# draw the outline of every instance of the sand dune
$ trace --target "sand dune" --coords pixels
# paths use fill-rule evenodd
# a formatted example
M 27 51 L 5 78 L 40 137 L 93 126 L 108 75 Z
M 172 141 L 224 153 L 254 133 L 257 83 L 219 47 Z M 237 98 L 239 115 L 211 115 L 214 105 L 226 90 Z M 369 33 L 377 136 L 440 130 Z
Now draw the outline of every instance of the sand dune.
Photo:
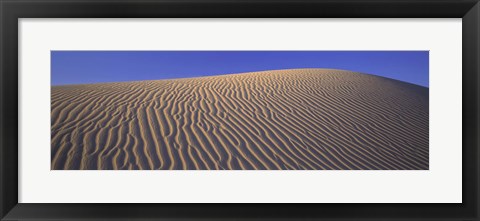
M 429 168 L 428 88 L 376 76 L 346 71 L 323 69 L 292 69 L 184 79 L 79 85 L 53 86 L 51 93 L 51 169 L 103 169 L 224 170 L 291 170 L 303 170 L 372 169 L 379 170 L 400 169 L 404 170 Z

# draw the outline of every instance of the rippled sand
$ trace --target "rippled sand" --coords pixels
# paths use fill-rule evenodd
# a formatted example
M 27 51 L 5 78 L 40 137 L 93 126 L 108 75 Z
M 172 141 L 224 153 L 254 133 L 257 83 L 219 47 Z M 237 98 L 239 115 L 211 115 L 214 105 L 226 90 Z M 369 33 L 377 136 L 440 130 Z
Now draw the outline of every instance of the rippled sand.
M 429 168 L 429 123 L 428 88 L 376 76 L 346 71 L 323 69 L 291 69 L 183 79 L 59 86 L 53 86 L 51 94 L 51 168 L 57 170 L 100 170 L 113 169 L 154 170 L 325 170 L 351 170 L 368 169 L 383 170 L 398 169 L 405 170 Z

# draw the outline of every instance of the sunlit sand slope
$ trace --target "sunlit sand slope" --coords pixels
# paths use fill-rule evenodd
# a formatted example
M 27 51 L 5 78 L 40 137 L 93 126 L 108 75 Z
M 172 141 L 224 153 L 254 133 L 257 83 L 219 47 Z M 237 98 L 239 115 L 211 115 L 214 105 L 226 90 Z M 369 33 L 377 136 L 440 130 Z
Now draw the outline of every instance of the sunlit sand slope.
M 404 170 L 429 168 L 429 125 L 428 88 L 376 76 L 345 71 L 324 69 L 293 69 L 185 79 L 60 86 L 53 86 L 51 94 L 51 169 L 122 169 L 149 170 L 153 169 L 172 170 L 188 169 L 193 170 L 318 170 L 399 169 Z

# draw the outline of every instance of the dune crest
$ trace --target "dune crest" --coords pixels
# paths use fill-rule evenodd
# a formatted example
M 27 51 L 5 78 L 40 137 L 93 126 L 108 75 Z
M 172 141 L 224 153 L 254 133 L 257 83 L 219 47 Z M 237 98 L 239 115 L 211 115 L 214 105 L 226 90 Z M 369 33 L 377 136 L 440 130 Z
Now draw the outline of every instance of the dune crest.
M 77 85 L 53 86 L 51 94 L 51 169 L 83 170 L 124 169 L 150 170 L 154 169 L 171 170 L 331 170 L 344 169 L 349 170 L 370 169 L 387 170 L 394 169 L 409 170 L 429 169 L 429 123 L 428 88 L 380 77 L 347 71 L 324 69 L 292 69 L 184 79 Z

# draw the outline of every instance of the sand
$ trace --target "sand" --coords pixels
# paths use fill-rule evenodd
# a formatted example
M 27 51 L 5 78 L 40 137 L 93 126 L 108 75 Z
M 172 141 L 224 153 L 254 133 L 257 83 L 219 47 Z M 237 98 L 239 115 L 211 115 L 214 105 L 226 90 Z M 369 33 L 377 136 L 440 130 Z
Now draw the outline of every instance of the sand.
M 378 170 L 424 170 L 429 168 L 429 99 L 428 88 L 377 76 L 346 71 L 325 69 L 292 69 L 181 79 L 57 86 L 51 86 L 51 169 L 56 170 L 124 170 L 128 169 L 139 170 Z

